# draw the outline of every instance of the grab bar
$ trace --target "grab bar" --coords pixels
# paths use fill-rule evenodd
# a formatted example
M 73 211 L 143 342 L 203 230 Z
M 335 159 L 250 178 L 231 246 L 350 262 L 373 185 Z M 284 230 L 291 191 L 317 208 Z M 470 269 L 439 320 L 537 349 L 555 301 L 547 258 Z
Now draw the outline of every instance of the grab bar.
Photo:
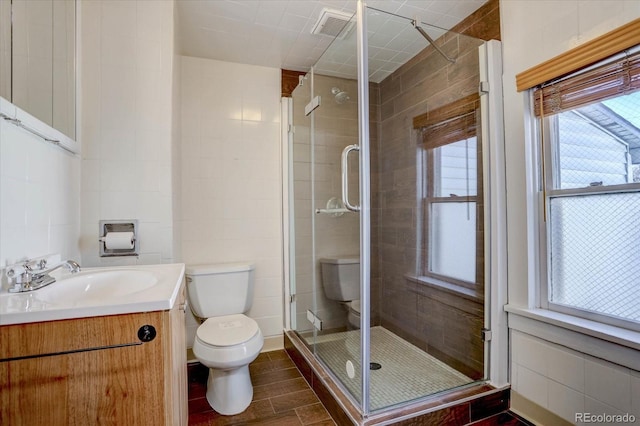
M 352 205 L 349 200 L 348 187 L 348 156 L 350 152 L 355 151 L 359 151 L 360 149 L 359 145 L 355 144 L 346 146 L 342 152 L 341 160 L 342 184 L 342 200 L 346 208 L 351 211 L 356 212 L 360 211 L 360 205 Z

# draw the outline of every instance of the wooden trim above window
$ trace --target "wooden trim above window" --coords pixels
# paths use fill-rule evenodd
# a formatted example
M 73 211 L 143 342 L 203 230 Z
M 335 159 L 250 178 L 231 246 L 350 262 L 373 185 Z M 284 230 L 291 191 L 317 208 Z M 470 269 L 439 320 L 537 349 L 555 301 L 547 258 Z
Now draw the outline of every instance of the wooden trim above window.
M 640 44 L 640 18 L 614 30 L 529 69 L 517 75 L 516 80 L 517 91 L 524 91 L 543 83 L 579 70 L 620 52 Z

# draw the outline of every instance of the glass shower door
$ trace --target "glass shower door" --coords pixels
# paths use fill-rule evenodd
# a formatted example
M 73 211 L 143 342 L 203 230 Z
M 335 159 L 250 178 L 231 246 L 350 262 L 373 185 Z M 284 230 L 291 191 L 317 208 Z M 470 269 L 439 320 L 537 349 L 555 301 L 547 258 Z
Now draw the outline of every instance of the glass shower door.
M 359 204 L 358 111 L 358 91 L 355 59 L 356 53 L 355 17 L 353 17 L 328 47 L 322 57 L 292 94 L 293 112 L 293 208 L 295 244 L 295 313 L 296 330 L 315 354 L 332 372 L 359 404 L 361 397 L 361 368 L 360 315 L 358 309 L 360 294 L 360 225 L 359 214 L 346 208 L 344 198 L 352 204 Z M 341 61 L 340 70 L 336 68 L 337 61 Z M 345 280 L 345 274 L 352 274 Z
M 368 48 L 358 67 L 357 25 L 346 25 L 293 93 L 293 143 L 295 266 L 296 331 L 364 415 L 465 386 L 485 378 L 485 344 L 482 339 L 485 312 L 484 281 L 488 262 L 484 252 L 484 200 L 482 161 L 486 141 L 480 137 L 479 74 L 478 48 L 484 42 L 369 7 L 361 10 Z M 360 271 L 356 295 L 338 297 L 334 292 L 338 275 L 355 264 Z M 351 212 L 344 203 L 364 206 L 361 212 Z M 367 328 L 363 331 L 362 318 L 367 318 Z M 367 65 L 367 75 L 358 75 Z

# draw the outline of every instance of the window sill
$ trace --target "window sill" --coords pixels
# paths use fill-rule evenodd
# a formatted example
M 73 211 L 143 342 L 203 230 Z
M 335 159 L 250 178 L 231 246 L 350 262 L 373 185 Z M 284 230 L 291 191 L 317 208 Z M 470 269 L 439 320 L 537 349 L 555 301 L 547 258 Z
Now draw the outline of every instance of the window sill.
M 517 330 L 595 357 L 607 360 L 640 371 L 640 358 L 637 353 L 640 349 L 640 332 L 638 332 L 561 313 L 538 308 L 525 308 L 507 304 L 503 307 L 509 314 L 508 324 L 509 328 Z
M 445 292 L 469 300 L 482 303 L 484 299 L 484 295 L 477 292 L 476 290 L 450 283 L 430 277 L 424 276 L 418 276 L 407 274 L 405 274 L 405 278 L 411 282 L 419 284 Z

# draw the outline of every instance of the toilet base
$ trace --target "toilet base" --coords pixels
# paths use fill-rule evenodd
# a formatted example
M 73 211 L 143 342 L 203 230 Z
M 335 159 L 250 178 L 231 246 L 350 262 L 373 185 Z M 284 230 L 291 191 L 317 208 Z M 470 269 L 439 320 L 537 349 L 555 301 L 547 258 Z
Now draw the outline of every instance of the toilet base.
M 350 311 L 348 314 L 347 321 L 347 329 L 350 330 L 356 330 L 360 329 L 360 315 L 354 313 Z
M 253 395 L 253 388 L 250 377 L 248 364 L 242 367 L 230 370 L 209 369 L 206 397 L 211 407 L 220 414 L 225 415 L 234 415 L 245 411 L 252 401 Z

